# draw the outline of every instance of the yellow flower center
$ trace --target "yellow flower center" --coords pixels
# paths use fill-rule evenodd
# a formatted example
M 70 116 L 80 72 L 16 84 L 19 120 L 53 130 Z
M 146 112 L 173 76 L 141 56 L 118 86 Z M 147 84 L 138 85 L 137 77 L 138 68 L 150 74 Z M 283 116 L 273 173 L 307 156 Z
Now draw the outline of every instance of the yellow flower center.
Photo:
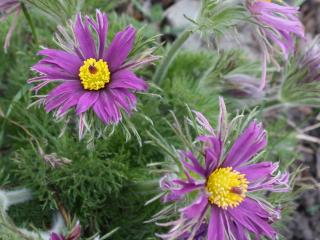
M 103 61 L 102 59 L 98 60 L 98 61 L 92 58 L 88 58 L 90 59 L 85 60 L 82 66 L 80 67 L 79 72 L 79 77 L 80 77 L 83 88 L 87 90 L 98 90 L 104 88 L 106 84 L 110 81 L 110 73 L 107 62 Z
M 238 206 L 244 199 L 246 195 L 248 184 L 248 182 L 244 174 L 241 174 L 230 167 L 225 168 L 219 168 L 212 172 L 207 181 L 206 187 L 209 194 L 209 200 L 211 204 L 214 204 L 221 208 L 226 209 L 229 207 L 233 208 Z

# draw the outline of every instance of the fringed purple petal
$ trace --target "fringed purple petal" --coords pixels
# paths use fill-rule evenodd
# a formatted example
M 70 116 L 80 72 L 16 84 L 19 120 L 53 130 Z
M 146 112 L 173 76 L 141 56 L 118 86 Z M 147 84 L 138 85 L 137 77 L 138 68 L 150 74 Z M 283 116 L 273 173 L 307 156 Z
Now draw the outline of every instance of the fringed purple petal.
M 210 134 L 215 135 L 214 130 L 207 119 L 201 112 L 193 111 L 196 115 L 196 119 L 197 123 L 210 133 Z
M 111 72 L 112 73 L 116 72 L 118 68 L 120 68 L 127 58 L 133 46 L 135 39 L 135 30 L 133 27 L 129 26 L 124 30 L 122 31 L 117 33 L 111 43 L 106 53 L 105 54 L 104 59 L 108 62 L 109 68 Z
M 82 113 L 87 111 L 91 106 L 93 106 L 99 97 L 99 91 L 89 91 L 91 92 L 87 92 L 82 95 L 77 104 L 76 112 L 78 115 Z
M 250 231 L 255 234 L 258 239 L 262 236 L 265 236 L 272 239 L 276 239 L 276 231 L 272 227 L 269 222 L 270 214 L 264 209 L 256 201 L 249 198 L 246 198 L 238 207 L 229 209 L 227 211 L 231 218 L 239 224 Z
M 52 98 L 50 99 L 52 100 L 46 100 L 45 103 L 45 108 L 46 112 L 49 112 L 59 107 L 60 106 L 69 99 L 70 95 L 71 94 L 60 94 L 62 95 L 58 95 Z
M 106 38 L 108 30 L 108 19 L 106 14 L 101 12 L 100 10 L 96 10 L 96 22 L 90 18 L 88 17 L 86 17 L 87 20 L 91 25 L 96 32 L 98 36 L 99 40 L 98 41 L 99 46 L 98 51 L 98 59 L 102 59 L 103 57 L 104 52 L 105 48 Z
M 278 167 L 278 164 L 270 162 L 259 162 L 261 163 L 252 164 L 236 168 L 234 169 L 236 170 L 243 174 L 245 174 L 246 178 L 250 183 L 266 177 L 267 176 L 271 176 Z
M 48 65 L 45 61 L 45 63 L 40 62 L 36 64 L 32 67 L 32 70 L 34 70 L 38 72 L 39 73 L 46 75 L 46 77 L 48 77 L 54 79 L 60 79 L 64 80 L 64 79 L 68 80 L 75 79 L 76 76 L 72 75 L 72 74 L 65 71 L 58 66 L 56 65 Z
M 101 91 L 99 99 L 97 100 L 93 106 L 94 111 L 101 120 L 103 122 L 106 124 L 114 123 L 117 124 L 121 119 L 121 115 L 115 101 L 114 97 L 109 92 L 105 91 Z
M 62 117 L 68 110 L 77 105 L 78 102 L 80 98 L 83 94 L 82 92 L 76 92 L 72 94 L 69 94 L 69 98 L 61 105 L 57 111 L 57 117 Z
M 73 30 L 80 47 L 80 49 L 84 58 L 83 60 L 90 58 L 97 58 L 96 49 L 95 43 L 91 32 L 89 28 L 89 23 L 87 18 L 85 18 L 85 22 L 83 23 L 82 19 L 81 14 L 77 14 L 76 21 Z
M 61 108 L 62 107 L 73 99 L 76 99 L 72 101 L 77 101 L 79 98 L 84 92 L 84 91 L 81 87 L 80 83 L 78 81 L 75 81 L 71 82 L 66 82 L 61 84 L 52 90 L 48 95 L 45 102 L 45 108 L 47 112 L 49 112 L 57 108 Z M 77 103 L 73 104 L 66 109 L 67 110 L 72 106 L 76 104 Z
M 112 95 L 115 100 L 118 107 L 123 109 L 129 114 L 131 114 L 132 110 L 135 109 L 137 101 L 137 100 L 134 94 L 125 89 L 110 89 L 109 91 Z
M 175 194 L 172 190 L 173 189 L 177 186 L 173 183 L 173 179 L 177 177 L 176 176 L 172 177 L 174 176 L 167 174 L 161 178 L 159 182 L 159 186 L 162 191 L 166 191 L 167 193 L 161 198 L 162 202 L 166 203 L 167 202 L 178 201 L 182 199 L 184 195 Z
M 249 184 L 248 191 L 250 192 L 257 191 L 266 190 L 274 192 L 287 192 L 290 190 L 289 181 L 289 175 L 287 172 L 283 173 L 279 172 L 274 176 L 266 176 L 266 177 L 259 180 Z
M 266 137 L 266 133 L 261 124 L 256 123 L 258 122 L 253 121 L 246 130 L 244 130 L 243 134 L 236 140 L 222 165 L 224 167 L 236 167 L 248 161 L 255 155 L 265 148 L 267 143 Z
M 198 139 L 196 140 L 203 142 L 204 144 L 204 149 L 206 169 L 206 176 L 207 176 L 212 173 L 213 170 L 218 166 L 222 151 L 222 140 L 214 136 L 200 136 L 196 138 Z
M 175 186 L 179 185 L 179 187 L 172 188 L 171 190 L 172 194 L 176 195 L 177 196 L 181 196 L 181 197 L 188 193 L 195 191 L 195 190 L 204 189 L 205 185 L 204 183 L 200 182 L 201 183 L 193 182 L 186 182 L 182 180 L 173 180 L 173 184 L 177 184 Z
M 249 240 L 248 236 L 244 227 L 236 221 L 228 221 L 228 222 L 230 226 L 230 232 L 233 236 L 237 236 L 236 237 L 235 239 L 240 240 Z M 227 215 L 226 218 L 228 218 Z
M 204 222 L 202 223 L 201 224 L 199 228 L 196 232 L 195 237 L 194 235 L 193 240 L 203 240 L 207 239 L 207 233 L 208 225 Z M 189 240 L 191 236 L 191 232 L 189 231 L 185 233 L 177 240 Z
M 218 208 L 219 207 L 212 206 L 211 208 L 210 219 L 208 229 L 208 239 L 213 240 L 223 240 L 225 239 L 224 232 L 224 223 L 221 210 L 222 211 L 224 211 Z
M 78 77 L 80 66 L 81 68 L 82 63 L 81 59 L 76 55 L 62 50 L 50 49 L 45 49 L 38 52 L 38 55 L 43 55 L 48 57 L 46 58 L 45 59 L 46 63 L 60 67 L 60 68 L 68 73 L 73 75 L 76 79 Z
M 281 5 L 265 1 L 253 1 L 247 5 L 249 10 L 259 23 L 266 28 L 260 27 L 261 31 L 271 40 L 279 46 L 283 52 L 284 56 L 287 58 L 289 53 L 294 53 L 294 35 L 301 38 L 304 38 L 304 28 L 301 22 L 298 17 L 298 8 L 285 5 Z
M 180 157 L 179 159 L 183 165 L 191 171 L 198 174 L 199 175 L 203 177 L 206 177 L 206 173 L 205 169 L 201 166 L 198 160 L 192 153 L 193 152 L 186 152 L 180 151 Z M 186 159 L 188 159 L 192 162 L 191 163 L 187 162 Z
M 1 0 L 0 5 L 0 10 L 1 14 L 10 14 L 16 10 L 20 5 L 20 1 L 18 0 Z
M 67 93 L 71 93 L 79 91 L 84 92 L 84 91 L 81 85 L 80 81 L 68 81 L 70 82 L 65 82 L 59 85 L 49 92 L 47 99 L 47 101 L 50 101 L 50 99 L 56 97 L 57 95 L 61 95 Z
M 290 53 L 291 54 L 294 50 L 291 46 L 291 44 L 288 44 L 287 39 L 284 39 L 283 36 L 276 35 L 275 33 L 270 30 L 268 31 L 266 30 L 265 32 L 267 37 L 273 41 L 276 45 L 278 45 L 283 53 L 285 59 L 287 59 Z
M 115 100 L 112 95 L 108 92 L 102 92 L 102 97 L 104 97 L 105 108 L 111 118 L 111 122 L 116 123 L 117 123 L 121 120 L 121 116 L 119 110 L 119 109 L 116 104 Z
M 194 202 L 190 205 L 184 208 L 178 210 L 182 213 L 184 217 L 192 219 L 199 218 L 200 216 L 208 206 L 209 205 L 208 198 L 205 194 L 201 194 L 199 198 Z
M 173 226 L 167 234 L 156 234 L 156 236 L 162 239 L 169 240 L 178 240 L 176 239 L 183 240 L 181 239 L 186 240 L 182 237 L 187 233 L 189 233 L 189 235 L 188 240 L 192 239 L 191 236 L 193 230 L 199 230 L 197 229 L 193 229 L 196 224 L 198 219 L 186 219 L 182 217 L 180 219 L 166 223 L 160 223 L 162 224 L 157 223 L 157 225 L 162 226 Z M 201 226 L 201 221 L 200 224 Z
M 132 71 L 125 69 L 123 70 L 117 71 L 117 72 L 111 75 L 111 81 L 109 85 L 107 86 L 111 89 L 120 88 L 136 90 L 141 91 L 146 91 L 148 87 L 147 83 L 142 79 L 137 77 Z

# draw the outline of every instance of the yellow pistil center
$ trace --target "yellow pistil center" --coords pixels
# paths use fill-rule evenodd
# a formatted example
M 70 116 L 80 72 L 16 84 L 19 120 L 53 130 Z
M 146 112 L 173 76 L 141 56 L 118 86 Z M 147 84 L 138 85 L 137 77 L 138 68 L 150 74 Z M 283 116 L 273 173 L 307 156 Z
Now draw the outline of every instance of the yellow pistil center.
M 212 172 L 207 181 L 206 188 L 209 194 L 209 202 L 216 205 L 221 208 L 226 209 L 229 207 L 233 208 L 238 206 L 244 199 L 246 195 L 248 184 L 248 182 L 244 175 L 234 170 L 230 167 L 225 168 L 219 168 Z
M 82 66 L 80 67 L 79 72 L 79 77 L 80 77 L 83 88 L 87 90 L 98 90 L 104 88 L 106 84 L 110 81 L 110 73 L 107 62 L 101 59 L 99 60 L 98 61 L 92 58 L 88 58 L 90 59 L 85 60 Z

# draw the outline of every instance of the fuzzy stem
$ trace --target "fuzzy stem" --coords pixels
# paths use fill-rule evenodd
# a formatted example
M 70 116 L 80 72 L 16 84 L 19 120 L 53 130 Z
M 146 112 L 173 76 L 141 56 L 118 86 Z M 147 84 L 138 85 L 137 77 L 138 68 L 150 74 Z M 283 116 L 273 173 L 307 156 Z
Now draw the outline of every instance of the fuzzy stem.
M 36 30 L 30 15 L 24 3 L 21 3 L 21 8 L 27 20 L 32 32 L 33 38 L 35 44 L 38 44 L 38 40 Z
M 261 80 L 259 88 L 259 91 L 263 91 L 266 86 L 267 70 L 267 65 L 269 56 L 267 47 L 265 43 L 260 40 L 259 43 L 262 50 L 262 65 Z
M 67 211 L 63 205 L 61 201 L 61 199 L 59 194 L 56 190 L 54 193 L 54 198 L 59 210 L 59 211 L 61 214 L 63 218 L 66 225 L 69 225 L 70 223 L 70 217 Z
M 166 76 L 170 65 L 177 55 L 178 51 L 182 48 L 181 47 L 191 35 L 192 35 L 193 31 L 189 29 L 186 29 L 175 41 L 172 45 L 167 52 L 166 56 L 163 58 L 158 68 L 157 69 L 155 74 L 153 80 L 156 84 L 160 85 L 163 81 L 165 77 Z

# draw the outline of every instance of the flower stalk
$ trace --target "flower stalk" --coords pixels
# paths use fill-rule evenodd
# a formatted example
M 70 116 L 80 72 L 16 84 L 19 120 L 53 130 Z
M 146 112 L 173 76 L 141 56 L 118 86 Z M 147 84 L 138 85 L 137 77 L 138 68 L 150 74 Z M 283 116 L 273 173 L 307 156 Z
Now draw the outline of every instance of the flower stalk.
M 193 33 L 193 31 L 189 29 L 186 29 L 176 40 L 172 45 L 167 52 L 166 56 L 163 58 L 158 68 L 157 69 L 155 74 L 153 80 L 156 84 L 161 85 L 165 78 L 167 74 L 170 65 L 176 57 L 183 44 L 186 42 Z
M 38 44 L 38 39 L 37 35 L 36 30 L 31 17 L 24 3 L 21 3 L 21 8 L 23 12 L 24 16 L 25 16 L 31 29 L 32 34 L 33 36 L 33 40 L 35 44 Z

